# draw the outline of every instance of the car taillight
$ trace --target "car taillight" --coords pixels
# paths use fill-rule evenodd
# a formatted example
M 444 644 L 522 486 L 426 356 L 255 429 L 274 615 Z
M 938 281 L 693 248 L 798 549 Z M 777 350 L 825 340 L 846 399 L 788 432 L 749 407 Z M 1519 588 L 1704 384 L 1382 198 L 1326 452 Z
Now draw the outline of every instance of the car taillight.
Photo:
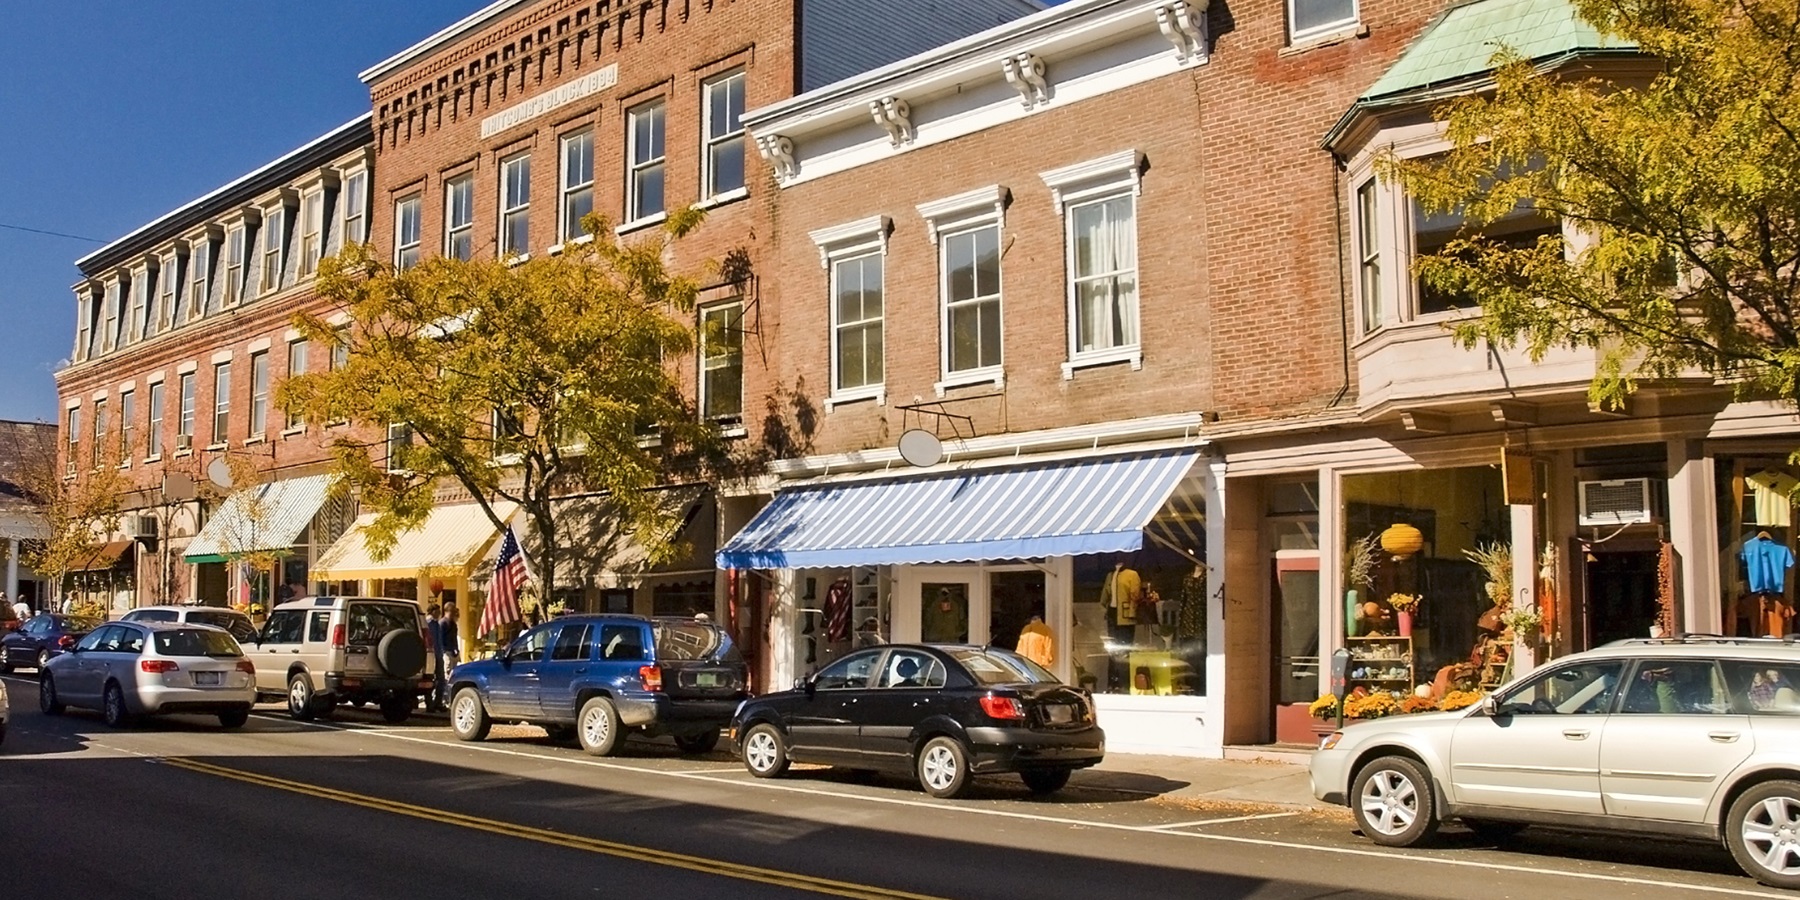
M 984 712 L 991 718 L 1005 720 L 1021 720 L 1025 718 L 1025 712 L 1022 703 L 1016 698 L 989 694 L 980 698 L 980 704 Z
M 236 670 L 251 675 L 255 675 L 255 668 L 253 662 L 247 659 L 240 659 L 235 666 Z
M 145 673 L 160 674 L 179 670 L 178 664 L 171 660 L 157 659 L 147 659 L 140 662 L 140 667 Z
M 345 625 L 338 624 L 333 627 L 331 634 L 331 647 L 340 649 L 346 647 L 346 636 Z
M 70 635 L 64 634 L 59 637 L 57 641 L 59 648 L 66 650 L 73 646 L 77 642 L 76 638 Z
M 655 665 L 640 666 L 639 673 L 645 690 L 654 691 L 661 691 L 663 681 L 660 667 Z

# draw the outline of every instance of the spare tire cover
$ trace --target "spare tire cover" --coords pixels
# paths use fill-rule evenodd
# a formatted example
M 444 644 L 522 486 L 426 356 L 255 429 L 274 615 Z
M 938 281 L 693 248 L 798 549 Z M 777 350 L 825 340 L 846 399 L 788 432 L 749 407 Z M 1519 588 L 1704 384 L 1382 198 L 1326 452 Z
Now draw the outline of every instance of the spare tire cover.
M 383 635 L 376 649 L 376 658 L 382 669 L 390 676 L 408 678 L 423 672 L 426 658 L 426 650 L 423 640 L 417 632 L 403 629 L 395 629 Z

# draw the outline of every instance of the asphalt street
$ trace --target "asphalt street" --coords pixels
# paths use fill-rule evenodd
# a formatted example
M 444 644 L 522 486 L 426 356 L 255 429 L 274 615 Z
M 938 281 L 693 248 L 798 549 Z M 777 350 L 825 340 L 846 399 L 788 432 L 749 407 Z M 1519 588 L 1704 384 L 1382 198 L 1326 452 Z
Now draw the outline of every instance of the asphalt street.
M 0 817 L 12 828 L 0 896 L 135 898 L 390 898 L 581 897 L 1128 898 L 1250 900 L 1396 898 L 1615 898 L 1794 897 L 1744 879 L 1719 847 L 1533 831 L 1501 848 L 1450 828 L 1432 849 L 1397 851 L 1376 847 L 1354 833 L 1347 815 L 1281 808 L 1200 806 L 1162 796 L 1180 784 L 1152 775 L 1097 784 L 1079 774 L 1068 790 L 1048 799 L 1032 798 L 1014 778 L 983 780 L 969 798 L 942 802 L 897 779 L 861 779 L 818 768 L 769 782 L 752 779 L 726 752 L 686 759 L 659 742 L 632 742 L 619 758 L 594 759 L 529 727 L 499 727 L 484 744 L 457 743 L 441 719 L 386 726 L 376 714 L 346 709 L 330 722 L 302 724 L 267 706 L 240 731 L 224 732 L 208 717 L 173 717 L 112 731 L 92 713 L 41 716 L 33 679 L 12 677 L 12 728 L 0 753 Z

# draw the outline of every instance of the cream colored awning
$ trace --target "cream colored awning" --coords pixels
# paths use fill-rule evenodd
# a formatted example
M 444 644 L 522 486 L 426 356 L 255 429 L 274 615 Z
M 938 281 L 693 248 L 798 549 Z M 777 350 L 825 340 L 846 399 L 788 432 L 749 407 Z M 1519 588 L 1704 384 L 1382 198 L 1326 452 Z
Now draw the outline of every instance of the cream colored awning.
M 318 559 L 310 575 L 312 581 L 429 577 L 467 577 L 470 568 L 486 556 L 499 533 L 477 503 L 435 507 L 419 528 L 401 533 L 386 559 L 374 560 L 364 540 L 364 531 L 375 520 L 375 514 L 360 515 L 354 525 Z M 510 520 L 516 512 L 516 505 L 502 502 L 495 505 L 495 512 L 504 520 Z

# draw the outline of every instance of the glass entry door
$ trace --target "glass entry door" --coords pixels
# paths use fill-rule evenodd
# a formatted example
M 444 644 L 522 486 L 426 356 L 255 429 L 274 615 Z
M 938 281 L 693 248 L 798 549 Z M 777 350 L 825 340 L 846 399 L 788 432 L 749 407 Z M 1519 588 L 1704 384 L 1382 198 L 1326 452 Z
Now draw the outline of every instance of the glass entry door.
M 988 638 L 987 604 L 988 594 L 986 577 L 978 566 L 914 566 L 901 568 L 896 574 L 892 640 L 900 642 L 984 644 Z

